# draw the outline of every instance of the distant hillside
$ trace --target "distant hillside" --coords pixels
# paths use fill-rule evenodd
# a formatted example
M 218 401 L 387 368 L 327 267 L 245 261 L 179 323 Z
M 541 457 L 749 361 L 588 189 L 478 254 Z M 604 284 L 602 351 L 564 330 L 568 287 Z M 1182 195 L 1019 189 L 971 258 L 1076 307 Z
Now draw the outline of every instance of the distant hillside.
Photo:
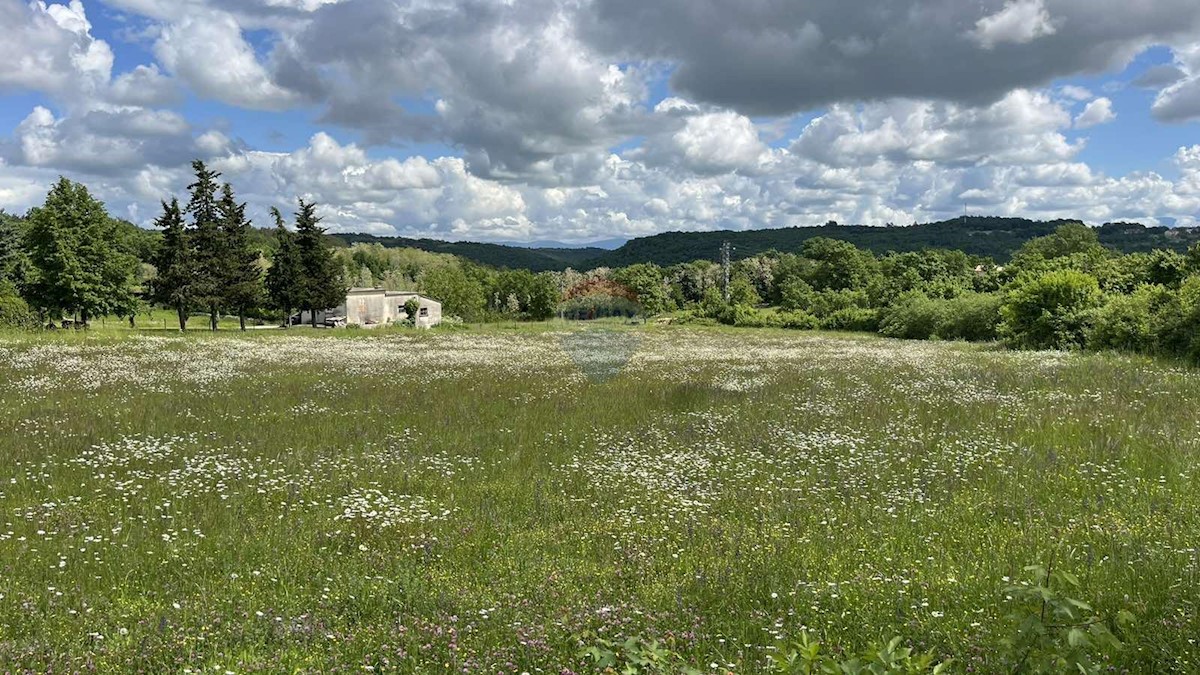
M 389 248 L 409 247 L 432 252 L 456 255 L 478 263 L 499 268 L 528 269 L 534 271 L 561 270 L 571 267 L 587 266 L 586 262 L 608 252 L 599 248 L 530 248 L 497 244 L 468 242 L 451 242 L 429 239 L 415 239 L 400 237 L 382 237 L 366 234 L 331 234 L 333 238 L 341 241 L 348 245 L 359 243 L 371 244 L 376 243 Z
M 819 236 L 845 240 L 878 254 L 935 248 L 954 249 L 1004 262 L 1027 240 L 1051 233 L 1067 220 L 1035 221 L 1020 218 L 964 217 L 951 220 L 910 226 L 877 227 L 829 224 L 825 226 L 742 231 L 694 232 L 670 232 L 631 240 L 613 251 L 595 247 L 575 248 L 532 248 L 528 245 L 511 245 L 373 236 L 366 234 L 332 234 L 330 238 L 343 244 L 377 243 L 389 248 L 408 247 L 460 256 L 474 262 L 500 268 L 527 269 L 535 271 L 562 270 L 568 267 L 584 270 L 602 266 L 619 267 L 650 261 L 663 266 L 703 259 L 717 260 L 722 242 L 729 241 L 735 248 L 735 259 L 749 257 L 772 249 L 784 252 L 798 252 L 808 239 Z M 1123 253 L 1165 248 L 1182 252 L 1200 241 L 1200 228 L 1151 228 L 1135 223 L 1110 223 L 1097 228 L 1101 242 Z
M 1004 263 L 1026 240 L 1050 234 L 1066 220 L 1034 221 L 1016 218 L 980 217 L 963 217 L 947 221 L 899 227 L 877 227 L 830 224 L 818 227 L 774 229 L 733 232 L 670 232 L 632 240 L 623 246 L 589 261 L 589 266 L 619 267 L 642 262 L 653 262 L 664 266 L 701 259 L 716 260 L 723 242 L 728 241 L 735 246 L 735 258 L 746 258 L 772 249 L 784 252 L 798 252 L 807 240 L 814 237 L 828 237 L 848 241 L 879 254 L 891 251 L 912 251 L 932 248 L 961 250 L 969 254 L 988 257 Z M 1124 253 L 1161 248 L 1183 251 L 1200 240 L 1200 228 L 1150 228 L 1134 223 L 1111 223 L 1097 229 L 1101 242 Z

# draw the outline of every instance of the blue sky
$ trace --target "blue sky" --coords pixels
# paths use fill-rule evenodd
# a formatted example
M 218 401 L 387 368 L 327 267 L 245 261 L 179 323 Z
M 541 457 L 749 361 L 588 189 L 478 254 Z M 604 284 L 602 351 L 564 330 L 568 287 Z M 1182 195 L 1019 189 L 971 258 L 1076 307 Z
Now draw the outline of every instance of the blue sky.
M 817 225 L 829 221 L 870 224 L 923 222 L 971 213 L 1194 226 L 1200 215 L 1200 10 L 1184 0 L 1115 5 L 1099 15 L 1087 0 L 891 0 L 845 7 L 835 0 L 795 3 L 608 0 L 471 3 L 454 0 L 73 0 L 66 2 L 0 2 L 0 207 L 19 212 L 41 201 L 50 182 L 61 173 L 89 184 L 115 214 L 148 225 L 160 200 L 183 191 L 191 159 L 202 158 L 222 171 L 262 223 L 270 206 L 289 208 L 297 197 L 317 200 L 332 229 L 459 239 L 589 241 L 665 231 Z

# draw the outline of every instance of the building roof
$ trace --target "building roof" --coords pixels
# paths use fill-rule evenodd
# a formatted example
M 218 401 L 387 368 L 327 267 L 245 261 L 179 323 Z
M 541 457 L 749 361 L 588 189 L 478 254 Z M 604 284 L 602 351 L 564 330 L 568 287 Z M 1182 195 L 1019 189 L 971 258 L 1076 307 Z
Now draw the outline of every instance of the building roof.
M 417 297 L 432 302 L 440 302 L 436 300 L 413 291 L 388 291 L 382 288 L 363 288 L 350 288 L 347 292 L 347 296 L 360 295 L 382 295 L 389 298 L 404 297 Z

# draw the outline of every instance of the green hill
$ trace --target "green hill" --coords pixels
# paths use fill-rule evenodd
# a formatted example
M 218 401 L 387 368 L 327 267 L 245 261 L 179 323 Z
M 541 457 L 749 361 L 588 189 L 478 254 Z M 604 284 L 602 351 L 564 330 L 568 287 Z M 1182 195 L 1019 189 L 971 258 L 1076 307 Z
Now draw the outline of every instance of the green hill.
M 474 262 L 499 268 L 528 269 L 533 271 L 562 270 L 568 267 L 588 267 L 587 262 L 607 252 L 598 248 L 531 248 L 487 243 L 465 242 L 451 242 L 429 239 L 416 239 L 401 237 L 382 237 L 366 234 L 334 234 L 330 236 L 349 245 L 357 243 L 373 244 L 377 243 L 389 248 L 414 248 L 431 252 L 457 255 Z
M 798 252 L 809 238 L 826 237 L 848 241 L 878 254 L 894 251 L 912 251 L 932 248 L 961 250 L 972 255 L 988 257 L 1004 263 L 1026 240 L 1050 234 L 1066 220 L 1038 221 L 1016 218 L 980 217 L 963 217 L 947 221 L 899 227 L 877 227 L 830 224 L 818 227 L 773 229 L 735 232 L 670 232 L 632 240 L 623 246 L 590 261 L 590 266 L 618 267 L 643 262 L 653 262 L 664 266 L 700 259 L 717 260 L 721 243 L 728 241 L 735 247 L 735 258 L 746 258 L 772 249 L 784 252 Z M 1097 228 L 1101 242 L 1122 252 L 1147 251 L 1153 248 L 1166 248 L 1182 251 L 1200 241 L 1200 229 L 1184 228 L 1147 227 L 1134 223 L 1112 223 Z
M 613 251 L 596 248 L 531 248 L 509 245 L 376 236 L 367 234 L 332 234 L 331 238 L 346 245 L 357 243 L 377 243 L 390 248 L 406 247 L 460 256 L 474 262 L 499 268 L 526 269 L 534 271 L 562 270 L 568 267 L 583 270 L 602 266 L 619 267 L 650 261 L 664 266 L 704 259 L 717 260 L 722 242 L 728 241 L 735 247 L 735 258 L 745 258 L 770 250 L 798 252 L 809 238 L 826 237 L 844 240 L 879 254 L 927 249 L 953 249 L 1005 263 L 1022 244 L 1033 238 L 1048 235 L 1068 220 L 1036 221 L 1026 219 L 972 216 L 925 224 L 881 227 L 829 224 L 823 226 L 741 231 L 691 232 L 669 232 L 631 240 Z M 1097 229 L 1101 242 L 1123 253 L 1165 248 L 1182 252 L 1200 241 L 1200 228 L 1147 227 L 1136 223 L 1108 223 Z

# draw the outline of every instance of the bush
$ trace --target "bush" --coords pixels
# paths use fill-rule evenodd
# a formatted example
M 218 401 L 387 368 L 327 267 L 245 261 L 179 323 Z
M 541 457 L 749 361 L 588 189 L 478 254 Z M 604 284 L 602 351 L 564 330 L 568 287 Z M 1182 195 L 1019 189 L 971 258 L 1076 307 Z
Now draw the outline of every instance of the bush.
M 1073 270 L 1057 270 L 1026 280 L 1009 293 L 1001 309 L 1002 316 L 1001 335 L 1014 347 L 1037 349 L 1070 349 L 1084 346 L 1086 335 L 1093 322 L 1095 312 L 1101 301 L 1101 293 L 1096 277 Z
M 937 333 L 942 339 L 978 342 L 998 340 L 1003 298 L 999 294 L 970 292 L 943 302 L 945 307 Z
M 1153 317 L 1161 307 L 1175 304 L 1176 294 L 1161 286 L 1140 286 L 1130 295 L 1110 295 L 1105 305 L 1096 313 L 1095 322 L 1087 336 L 1088 347 L 1097 350 L 1124 350 L 1146 353 L 1154 350 L 1156 341 Z
M 843 310 L 868 308 L 871 302 L 865 290 L 849 290 L 851 289 L 814 291 L 812 287 L 801 279 L 794 278 L 788 280 L 781 289 L 781 307 L 788 311 L 802 311 L 823 319 Z
M 11 285 L 0 283 L 0 328 L 17 328 L 26 329 L 38 327 L 38 317 L 31 311 L 28 305 L 16 292 Z
M 1155 297 L 1150 320 L 1150 330 L 1153 336 L 1153 350 L 1158 353 L 1186 359 L 1195 362 L 1200 362 L 1200 277 L 1194 276 L 1189 278 L 1183 283 L 1178 292 L 1168 292 Z
M 801 307 L 815 316 L 824 319 L 844 310 L 865 309 L 870 306 L 869 298 L 866 292 L 862 290 L 850 290 L 827 290 L 814 293 L 808 307 Z
M 914 340 L 924 340 L 937 336 L 940 328 L 946 320 L 947 302 L 932 300 L 919 292 L 910 292 L 902 295 L 896 303 L 880 312 L 879 330 L 884 335 L 889 337 Z
M 805 311 L 792 311 L 788 312 L 781 312 L 776 315 L 779 327 L 798 330 L 816 330 L 820 328 L 820 323 L 818 319 Z
M 836 311 L 820 319 L 820 328 L 827 330 L 869 332 L 876 332 L 879 326 L 879 316 L 876 310 L 861 308 L 849 308 Z
M 800 310 L 807 311 L 811 308 L 815 294 L 814 288 L 802 279 L 794 276 L 787 279 L 780 288 L 780 304 L 783 309 L 791 311 Z

